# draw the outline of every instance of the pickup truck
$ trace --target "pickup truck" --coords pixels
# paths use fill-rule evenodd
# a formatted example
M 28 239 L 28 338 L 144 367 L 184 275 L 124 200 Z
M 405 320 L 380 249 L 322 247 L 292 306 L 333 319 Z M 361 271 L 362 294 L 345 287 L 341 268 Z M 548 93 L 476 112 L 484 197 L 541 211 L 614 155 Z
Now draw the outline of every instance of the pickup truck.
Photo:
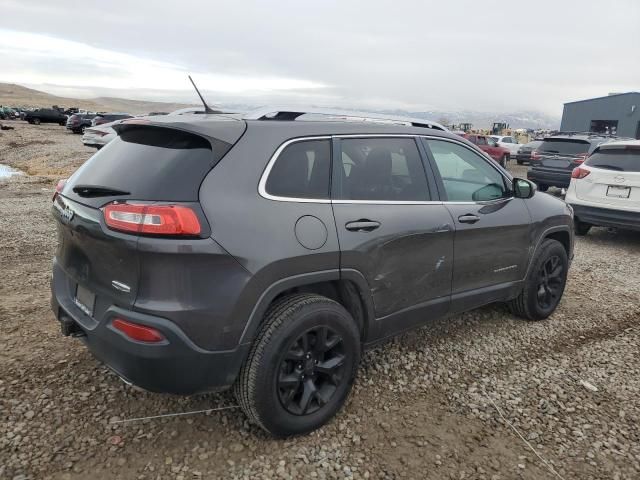
M 488 154 L 491 158 L 505 168 L 510 158 L 510 151 L 507 149 L 498 145 L 494 138 L 488 135 L 470 134 L 465 134 L 464 137 L 465 138 L 476 145 L 482 150 Z
M 47 109 L 41 108 L 28 112 L 25 116 L 25 120 L 32 124 L 38 125 L 41 123 L 57 123 L 62 126 L 65 126 L 67 120 L 67 116 L 61 113 L 55 109 Z

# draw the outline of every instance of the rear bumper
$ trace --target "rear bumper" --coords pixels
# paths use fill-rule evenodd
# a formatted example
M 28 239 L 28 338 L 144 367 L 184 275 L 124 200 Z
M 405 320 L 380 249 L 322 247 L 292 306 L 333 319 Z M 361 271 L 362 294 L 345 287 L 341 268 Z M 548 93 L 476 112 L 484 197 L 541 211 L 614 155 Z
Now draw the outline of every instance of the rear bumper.
M 640 212 L 634 212 L 602 208 L 575 204 L 570 204 L 574 210 L 574 217 L 580 221 L 598 226 L 611 227 L 640 231 Z
M 224 390 L 232 385 L 248 352 L 249 345 L 239 345 L 235 350 L 223 351 L 209 351 L 196 346 L 175 323 L 163 318 L 144 314 L 113 305 L 107 309 L 99 319 L 90 317 L 75 305 L 65 274 L 55 261 L 53 268 L 51 307 L 58 321 L 68 324 L 72 322 L 75 333 L 86 345 L 95 357 L 104 363 L 127 382 L 149 391 L 178 394 L 189 394 L 206 391 Z M 115 318 L 121 318 L 155 328 L 165 336 L 165 341 L 153 344 L 132 340 L 113 327 L 112 323 Z
M 530 168 L 527 173 L 527 179 L 534 182 L 534 183 L 563 188 L 567 188 L 569 186 L 571 178 L 571 171 L 561 171 L 541 170 L 537 168 Z

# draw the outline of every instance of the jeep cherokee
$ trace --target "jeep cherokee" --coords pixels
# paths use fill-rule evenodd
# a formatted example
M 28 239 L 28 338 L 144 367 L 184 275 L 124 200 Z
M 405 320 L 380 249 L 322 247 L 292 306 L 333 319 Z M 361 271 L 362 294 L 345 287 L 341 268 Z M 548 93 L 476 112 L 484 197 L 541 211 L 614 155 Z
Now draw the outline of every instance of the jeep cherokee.
M 59 241 L 53 264 L 52 306 L 64 334 L 79 337 L 94 355 L 127 381 L 151 391 L 185 394 L 233 387 L 241 407 L 251 420 L 275 436 L 301 434 L 322 426 L 340 409 L 352 387 L 362 350 L 391 336 L 432 320 L 495 302 L 507 302 L 514 313 L 530 320 L 543 320 L 554 311 L 562 296 L 573 249 L 572 211 L 565 203 L 548 195 L 537 195 L 533 183 L 512 177 L 468 141 L 426 121 L 354 117 L 354 113 L 312 116 L 314 112 L 289 110 L 245 115 L 201 114 L 126 120 L 115 127 L 119 135 L 57 187 L 53 202 Z

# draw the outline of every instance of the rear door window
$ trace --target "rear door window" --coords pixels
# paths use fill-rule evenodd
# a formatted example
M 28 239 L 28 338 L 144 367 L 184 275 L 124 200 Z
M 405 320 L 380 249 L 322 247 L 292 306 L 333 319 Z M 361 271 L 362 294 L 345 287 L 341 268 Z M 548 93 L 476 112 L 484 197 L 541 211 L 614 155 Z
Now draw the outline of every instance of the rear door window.
M 383 201 L 425 201 L 429 199 L 429 192 L 424 167 L 415 140 L 411 138 L 355 138 L 341 140 L 341 161 L 337 165 L 335 198 L 344 200 Z
M 603 149 L 594 153 L 585 161 L 585 165 L 593 167 L 623 172 L 640 172 L 640 149 Z
M 276 160 L 270 171 L 266 184 L 265 189 L 268 194 L 279 197 L 314 199 L 329 199 L 331 148 L 330 139 L 295 141 L 285 147 Z

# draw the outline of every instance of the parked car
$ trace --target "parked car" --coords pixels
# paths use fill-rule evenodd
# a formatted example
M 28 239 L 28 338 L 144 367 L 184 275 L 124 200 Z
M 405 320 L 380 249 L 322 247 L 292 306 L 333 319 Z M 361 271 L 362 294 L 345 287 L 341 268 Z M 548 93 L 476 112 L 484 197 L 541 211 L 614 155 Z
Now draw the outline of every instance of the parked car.
M 597 146 L 603 143 L 610 142 L 618 138 L 613 136 L 586 132 L 588 133 L 561 133 L 545 138 L 539 147 L 532 153 L 531 160 L 533 161 L 532 166 L 528 169 L 527 178 L 537 184 L 539 191 L 547 191 L 550 186 L 565 188 L 569 186 L 572 172 L 576 167 L 582 164 L 590 153 L 594 151 Z
M 333 121 L 297 121 L 309 111 L 262 111 L 241 115 L 187 115 L 128 120 L 115 126 L 118 136 L 57 188 L 52 204 L 60 242 L 53 262 L 52 307 L 64 334 L 81 337 L 89 350 L 127 381 L 151 391 L 187 394 L 233 387 L 239 404 L 251 420 L 276 437 L 306 433 L 329 421 L 344 403 L 354 381 L 362 351 L 388 337 L 431 320 L 495 302 L 507 302 L 514 313 L 530 320 L 546 319 L 561 300 L 573 251 L 573 221 L 570 208 L 558 198 L 538 194 L 530 181 L 514 178 L 469 142 L 428 121 L 406 119 L 404 124 L 370 121 L 363 112 L 332 112 Z
M 66 128 L 70 130 L 74 133 L 84 133 L 86 128 L 90 127 L 93 119 L 97 115 L 93 114 L 82 114 L 76 113 L 69 117 L 66 124 Z
M 13 108 L 5 106 L 0 106 L 0 119 L 5 120 L 11 120 L 15 119 L 15 111 Z
M 520 146 L 517 140 L 513 136 L 508 136 L 492 135 L 491 138 L 493 138 L 498 146 L 502 147 L 508 150 L 510 158 L 515 158 L 516 155 Z
M 573 170 L 570 183 L 565 200 L 574 209 L 575 231 L 576 235 L 586 235 L 592 226 L 616 227 L 640 231 L 640 140 L 625 140 L 606 143 L 598 146 L 584 163 Z
M 99 150 L 100 149 L 117 137 L 117 133 L 113 127 L 124 120 L 117 120 L 117 121 L 102 125 L 88 128 L 85 129 L 82 139 L 83 144 L 86 146 L 95 148 Z
M 32 111 L 27 112 L 24 119 L 31 124 L 39 125 L 41 123 L 57 123 L 63 127 L 66 123 L 68 117 L 56 109 L 39 108 Z
M 475 134 L 466 134 L 462 136 L 485 152 L 494 160 L 505 168 L 510 158 L 510 151 L 503 147 L 498 146 L 495 140 L 491 136 Z
M 106 123 L 110 123 L 116 120 L 126 119 L 134 117 L 130 114 L 124 113 L 98 113 L 92 121 L 91 126 L 98 126 Z
M 517 152 L 515 156 L 518 166 L 526 163 L 532 164 L 532 153 L 542 144 L 542 140 L 534 140 L 523 145 L 520 144 Z

